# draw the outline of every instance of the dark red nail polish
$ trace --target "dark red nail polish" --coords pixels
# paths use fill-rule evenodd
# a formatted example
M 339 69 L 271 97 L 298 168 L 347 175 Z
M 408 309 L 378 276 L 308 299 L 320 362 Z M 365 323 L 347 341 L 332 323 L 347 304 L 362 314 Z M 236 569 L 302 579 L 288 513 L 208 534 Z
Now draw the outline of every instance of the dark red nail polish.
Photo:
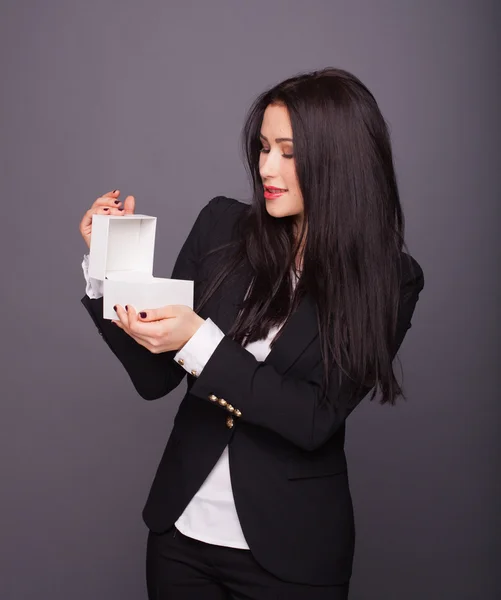
M 124 211 L 124 209 L 125 208 L 121 207 L 117 209 L 120 211 Z
M 125 305 L 125 309 L 128 313 L 128 305 Z
M 141 312 L 140 315 L 141 318 L 146 318 L 147 315 L 146 312 Z
M 114 202 L 115 204 L 119 204 L 121 202 L 119 200 L 115 200 Z
M 117 310 L 117 305 L 113 305 L 115 306 L 113 308 L 116 313 Z
M 116 193 L 118 190 L 119 189 L 115 189 L 115 191 L 114 189 L 112 193 Z
M 110 209 L 106 207 L 102 209 L 105 211 L 108 211 Z

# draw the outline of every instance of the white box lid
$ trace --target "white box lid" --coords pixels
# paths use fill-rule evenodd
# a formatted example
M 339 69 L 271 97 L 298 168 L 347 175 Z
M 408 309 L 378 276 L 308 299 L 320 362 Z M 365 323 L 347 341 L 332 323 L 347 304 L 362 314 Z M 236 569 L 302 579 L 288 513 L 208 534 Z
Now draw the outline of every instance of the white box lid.
M 114 272 L 132 272 L 141 273 L 151 276 L 153 271 L 154 249 L 156 229 L 156 217 L 136 214 L 119 216 L 93 215 L 88 275 L 93 278 L 103 280 Z

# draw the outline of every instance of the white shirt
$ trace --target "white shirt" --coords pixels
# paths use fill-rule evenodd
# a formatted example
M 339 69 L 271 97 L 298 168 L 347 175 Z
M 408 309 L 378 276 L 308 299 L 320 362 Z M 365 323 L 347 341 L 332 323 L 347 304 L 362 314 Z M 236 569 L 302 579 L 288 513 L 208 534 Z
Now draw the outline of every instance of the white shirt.
M 226 447 L 204 482 L 185 509 L 175 524 L 179 531 L 189 537 L 212 544 L 243 549 L 249 549 L 241 528 L 236 509 L 231 484 L 231 478 L 229 466 L 228 447 Z M 207 318 L 205 322 L 175 356 L 174 360 L 184 359 L 183 368 L 190 373 L 194 370 L 200 374 L 213 353 L 225 335 L 211 319 Z M 266 338 L 244 345 L 247 351 L 254 355 L 258 361 L 264 361 L 270 351 L 270 344 L 281 326 L 271 328 Z M 88 277 L 88 254 L 83 258 L 82 267 L 86 283 L 86 294 L 90 299 L 100 298 L 103 294 L 103 281 Z

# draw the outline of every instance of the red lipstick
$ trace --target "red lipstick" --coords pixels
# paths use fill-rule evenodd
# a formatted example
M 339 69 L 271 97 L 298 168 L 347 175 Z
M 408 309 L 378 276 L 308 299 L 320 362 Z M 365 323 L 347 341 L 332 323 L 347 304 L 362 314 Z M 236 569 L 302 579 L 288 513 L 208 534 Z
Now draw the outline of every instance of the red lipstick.
M 278 198 L 282 195 L 288 191 L 285 189 L 277 188 L 273 186 L 265 186 L 264 189 L 264 195 L 265 199 L 269 199 L 269 200 Z

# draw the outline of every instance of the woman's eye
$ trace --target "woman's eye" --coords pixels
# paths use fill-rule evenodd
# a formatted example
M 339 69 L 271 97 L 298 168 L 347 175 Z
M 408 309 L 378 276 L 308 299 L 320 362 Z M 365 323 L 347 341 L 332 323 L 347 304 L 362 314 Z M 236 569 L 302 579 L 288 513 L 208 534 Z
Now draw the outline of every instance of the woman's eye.
M 295 156 L 291 153 L 282 153 L 283 158 L 291 159 Z M 270 153 L 270 148 L 261 147 L 259 151 L 261 153 L 266 153 L 266 154 Z

